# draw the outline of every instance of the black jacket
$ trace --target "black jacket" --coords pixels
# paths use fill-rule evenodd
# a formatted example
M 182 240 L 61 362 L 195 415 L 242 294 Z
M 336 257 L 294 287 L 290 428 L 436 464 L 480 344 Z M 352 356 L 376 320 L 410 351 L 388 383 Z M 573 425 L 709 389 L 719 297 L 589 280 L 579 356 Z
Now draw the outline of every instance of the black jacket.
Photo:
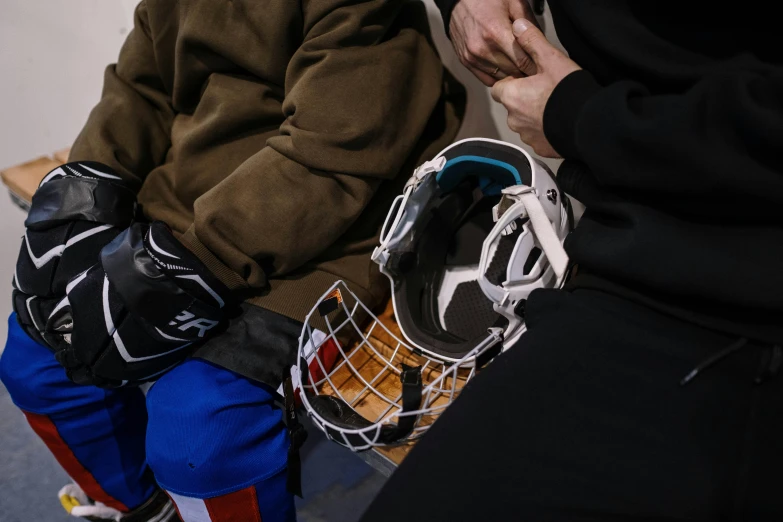
M 783 343 L 783 52 L 774 32 L 775 16 L 766 4 L 753 4 L 753 13 L 742 12 L 736 4 L 728 10 L 719 2 L 664 3 L 649 1 L 601 0 L 549 0 L 557 34 L 573 60 L 585 69 L 565 78 L 554 91 L 545 109 L 545 135 L 565 160 L 558 176 L 563 189 L 587 205 L 585 216 L 566 242 L 566 250 L 580 268 L 572 286 L 605 289 L 708 327 L 769 342 Z M 446 19 L 454 1 L 439 1 Z

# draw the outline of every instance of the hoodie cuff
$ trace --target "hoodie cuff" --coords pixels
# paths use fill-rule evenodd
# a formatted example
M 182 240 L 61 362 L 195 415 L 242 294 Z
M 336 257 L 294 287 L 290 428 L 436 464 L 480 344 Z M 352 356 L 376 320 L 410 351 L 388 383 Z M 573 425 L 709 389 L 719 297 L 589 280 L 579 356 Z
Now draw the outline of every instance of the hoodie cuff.
M 555 87 L 545 107 L 543 119 L 544 134 L 551 145 L 564 159 L 582 160 L 577 147 L 576 138 L 577 126 L 582 109 L 587 102 L 601 87 L 592 75 L 584 70 L 579 70 L 568 75 Z
M 443 20 L 444 26 L 445 31 L 447 38 L 451 39 L 449 30 L 450 26 L 450 21 L 453 10 L 459 0 L 434 0 L 441 13 L 441 16 Z
M 215 276 L 232 291 L 249 288 L 248 283 L 237 273 L 231 269 L 222 262 L 205 246 L 200 241 L 196 236 L 193 225 L 184 233 L 178 236 L 179 241 L 198 257 L 210 271 Z

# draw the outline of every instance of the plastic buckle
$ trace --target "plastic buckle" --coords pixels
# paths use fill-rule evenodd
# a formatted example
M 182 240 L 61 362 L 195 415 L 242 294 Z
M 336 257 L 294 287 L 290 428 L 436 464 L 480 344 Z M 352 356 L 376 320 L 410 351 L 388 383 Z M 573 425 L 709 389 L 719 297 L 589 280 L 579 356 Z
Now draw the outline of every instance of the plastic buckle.
M 447 161 L 445 157 L 441 156 L 425 162 L 415 169 L 413 174 L 410 179 L 406 182 L 405 187 L 406 189 L 411 186 L 415 188 L 423 181 L 426 176 L 432 173 L 437 173 L 443 170 Z
M 421 372 L 421 367 L 407 367 L 400 373 L 400 380 L 403 386 L 410 385 L 421 385 L 422 381 Z
M 513 199 L 517 199 L 517 196 L 527 193 L 536 193 L 536 189 L 533 187 L 525 185 L 513 185 L 502 189 L 501 193 L 508 196 Z
M 387 263 L 389 258 L 389 251 L 381 246 L 376 246 L 371 255 L 371 260 L 380 265 L 384 267 Z

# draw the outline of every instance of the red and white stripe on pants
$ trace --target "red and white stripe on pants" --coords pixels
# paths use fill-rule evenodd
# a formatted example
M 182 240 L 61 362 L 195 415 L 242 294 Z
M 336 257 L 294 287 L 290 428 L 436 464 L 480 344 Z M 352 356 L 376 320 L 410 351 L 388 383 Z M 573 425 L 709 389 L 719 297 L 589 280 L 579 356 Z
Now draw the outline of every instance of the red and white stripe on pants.
M 167 492 L 175 504 L 181 519 L 185 522 L 262 522 L 255 485 L 229 494 L 206 499 L 191 498 Z

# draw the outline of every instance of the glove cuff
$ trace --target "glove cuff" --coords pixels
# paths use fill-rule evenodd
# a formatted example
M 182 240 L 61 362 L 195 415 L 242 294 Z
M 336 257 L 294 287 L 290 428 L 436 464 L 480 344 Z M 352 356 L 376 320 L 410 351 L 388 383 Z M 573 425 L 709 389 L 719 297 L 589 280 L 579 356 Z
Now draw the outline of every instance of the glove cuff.
M 189 249 L 208 269 L 213 274 L 229 289 L 233 291 L 245 290 L 250 288 L 248 282 L 239 274 L 226 265 L 205 246 L 197 237 L 193 225 L 187 231 L 179 236 L 181 243 Z
M 170 228 L 164 222 L 156 221 L 150 225 L 144 237 L 144 248 L 160 270 L 184 289 L 196 295 L 209 302 L 210 298 L 222 307 L 239 303 L 228 286 L 216 276 L 203 260 L 176 238 Z
M 159 222 L 150 226 L 136 222 L 102 250 L 100 260 L 108 281 L 115 289 L 130 313 L 166 330 L 171 324 L 172 319 L 183 314 L 213 323 L 219 323 L 225 316 L 225 307 L 233 304 L 229 290 L 209 272 L 199 260 L 174 238 L 164 224 Z

